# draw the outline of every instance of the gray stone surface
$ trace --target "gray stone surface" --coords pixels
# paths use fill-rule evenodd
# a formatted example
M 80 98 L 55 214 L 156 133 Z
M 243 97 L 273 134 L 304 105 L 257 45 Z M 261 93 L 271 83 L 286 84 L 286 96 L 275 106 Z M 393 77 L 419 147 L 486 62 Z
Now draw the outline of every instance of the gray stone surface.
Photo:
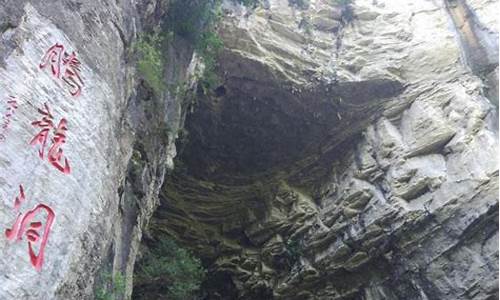
M 0 100 L 2 114 L 7 110 L 8 95 L 17 96 L 19 105 L 0 144 L 0 226 L 3 232 L 12 225 L 17 215 L 13 207 L 19 184 L 24 186 L 26 198 L 18 212 L 25 212 L 39 203 L 49 204 L 56 216 L 45 250 L 45 260 L 41 272 L 36 272 L 29 262 L 27 237 L 16 243 L 7 241 L 3 233 L 0 245 L 0 266 L 2 273 L 0 280 L 0 299 L 94 299 L 94 292 L 106 284 L 102 278 L 111 274 L 123 273 L 127 283 L 126 294 L 131 294 L 133 268 L 142 232 L 157 204 L 157 195 L 167 169 L 171 168 L 175 149 L 174 140 L 181 117 L 180 102 L 167 92 L 156 98 L 135 75 L 131 46 L 139 34 L 145 30 L 154 30 L 159 23 L 158 19 L 168 2 L 100 1 L 0 1 Z M 67 138 L 63 148 L 71 167 L 71 174 L 63 174 L 38 156 L 37 149 L 28 143 L 40 131 L 30 123 L 42 117 L 37 111 L 46 101 L 50 107 L 56 123 L 63 117 L 68 121 Z M 71 97 L 64 83 L 50 74 L 50 67 L 40 70 L 39 65 L 46 50 L 56 43 L 63 44 L 68 52 L 75 51 L 81 63 L 81 74 L 84 84 L 80 97 Z M 171 53 L 165 82 L 175 82 L 185 79 L 192 52 L 184 46 L 171 45 Z M 149 4 L 154 10 L 142 9 Z
M 30 265 L 26 238 L 16 243 L 0 238 L 0 299 L 93 299 L 103 274 L 123 273 L 126 279 L 126 299 L 132 294 L 134 268 L 144 234 L 154 238 L 158 232 L 169 233 L 204 259 L 215 282 L 201 292 L 209 299 L 234 299 L 292 299 L 490 299 L 498 297 L 498 108 L 498 37 L 497 24 L 498 0 L 425 1 L 356 0 L 350 9 L 333 1 L 310 0 L 306 8 L 290 6 L 288 0 L 270 0 L 252 10 L 225 0 L 220 33 L 225 45 L 217 71 L 223 82 L 219 90 L 203 94 L 192 85 L 188 94 L 197 98 L 185 120 L 185 101 L 167 92 L 156 96 L 135 74 L 130 48 L 140 32 L 157 30 L 170 1 L 0 1 L 0 113 L 5 112 L 8 95 L 16 96 L 19 104 L 0 143 L 0 228 L 10 228 L 18 213 L 12 208 L 21 183 L 27 195 L 19 210 L 25 212 L 41 201 L 53 207 L 56 217 L 45 251 L 45 261 L 41 273 Z M 67 141 L 62 148 L 71 165 L 71 174 L 60 173 L 28 143 L 38 131 L 30 123 L 40 117 L 36 109 L 48 101 L 55 119 L 68 119 Z M 79 56 L 85 85 L 79 98 L 70 97 L 66 85 L 38 66 L 45 51 L 57 41 Z M 165 71 L 165 82 L 189 81 L 199 63 L 188 44 L 178 40 L 163 50 L 169 59 Z M 184 126 L 188 136 L 174 145 L 178 130 Z
M 497 1 L 383 1 L 355 0 L 353 6 L 354 20 L 346 22 L 348 10 L 329 1 L 311 1 L 306 9 L 289 6 L 287 0 L 274 0 L 252 11 L 227 2 L 224 21 L 221 31 L 226 47 L 220 67 L 224 79 L 225 95 L 200 97 L 198 107 L 186 119 L 186 129 L 191 133 L 178 158 L 183 168 L 176 168 L 163 187 L 159 209 L 153 217 L 152 232 L 168 232 L 210 262 L 210 276 L 226 278 L 203 291 L 209 299 L 234 299 L 234 290 L 240 299 L 411 299 L 492 299 L 498 297 L 498 112 L 490 93 L 499 87 L 479 70 L 478 64 L 490 65 L 493 72 L 499 63 L 489 53 L 498 53 L 496 18 Z M 486 57 L 474 56 L 470 49 L 482 50 Z M 385 94 L 391 84 L 405 87 Z

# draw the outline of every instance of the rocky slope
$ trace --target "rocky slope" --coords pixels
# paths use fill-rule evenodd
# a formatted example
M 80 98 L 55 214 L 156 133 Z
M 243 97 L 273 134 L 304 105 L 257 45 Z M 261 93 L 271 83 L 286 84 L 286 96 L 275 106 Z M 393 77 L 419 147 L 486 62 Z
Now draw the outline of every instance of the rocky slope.
M 0 96 L 3 116 L 0 134 L 0 225 L 15 235 L 0 242 L 1 299 L 93 299 L 104 274 L 125 274 L 125 299 L 132 296 L 134 266 L 141 252 L 140 242 L 167 233 L 200 256 L 210 272 L 201 294 L 206 299 L 494 299 L 498 297 L 498 41 L 497 20 L 498 0 L 393 1 L 389 0 L 323 1 L 266 0 L 253 9 L 225 0 L 219 32 L 225 45 L 216 70 L 222 83 L 209 92 L 194 88 L 180 94 L 169 89 L 158 95 L 136 76 L 131 46 L 142 33 L 158 31 L 171 1 L 0 1 Z M 180 38 L 162 49 L 167 62 L 164 72 L 165 83 L 189 82 L 198 63 L 191 45 Z M 14 221 L 40 203 L 50 208 L 35 210 L 36 218 L 16 225 Z M 66 48 L 59 60 L 47 50 L 58 43 Z M 49 127 L 44 156 L 38 154 L 43 142 L 38 133 Z M 44 250 L 43 266 L 36 256 L 30 259 L 28 244 L 37 254 Z M 67 72 L 73 50 L 79 63 Z M 28 231 L 31 221 L 44 221 Z M 46 102 L 52 115 L 42 114 Z M 64 117 L 67 124 L 53 131 Z M 61 64 L 63 72 L 58 74 L 55 63 Z M 56 216 L 50 228 L 51 212 Z

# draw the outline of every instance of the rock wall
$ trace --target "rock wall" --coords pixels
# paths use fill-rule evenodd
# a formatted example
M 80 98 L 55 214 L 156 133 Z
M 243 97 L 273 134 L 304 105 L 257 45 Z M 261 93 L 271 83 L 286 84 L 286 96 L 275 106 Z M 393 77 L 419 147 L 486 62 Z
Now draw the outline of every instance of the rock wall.
M 159 31 L 170 1 L 2 1 L 0 10 L 0 197 L 0 227 L 6 231 L 0 243 L 1 299 L 92 299 L 107 275 L 125 274 L 125 299 L 132 295 L 134 267 L 144 235 L 152 239 L 166 232 L 200 256 L 210 272 L 201 294 L 207 299 L 488 299 L 498 298 L 498 110 L 498 36 L 497 23 L 498 0 L 397 1 L 389 0 L 323 1 L 266 0 L 253 9 L 224 0 L 220 33 L 225 45 L 216 71 L 222 83 L 209 92 L 190 84 L 185 99 L 169 90 L 157 95 L 135 73 L 132 46 L 141 33 Z M 168 60 L 164 71 L 165 83 L 190 82 L 198 63 L 190 44 L 180 38 L 162 49 Z M 185 104 L 193 99 L 187 117 Z
M 187 117 L 185 128 L 189 133 L 179 146 L 178 163 L 162 189 L 159 208 L 153 218 L 151 237 L 167 232 L 202 256 L 211 274 L 204 291 L 206 299 L 490 299 L 498 297 L 498 111 L 492 103 L 496 103 L 498 63 L 497 1 L 355 1 L 351 6 L 335 1 L 309 1 L 307 6 L 298 1 L 270 0 L 253 10 L 227 2 L 221 34 L 226 46 L 218 68 L 224 82 L 211 95 L 198 95 L 197 106 Z
M 142 232 L 157 204 L 157 195 L 167 169 L 171 168 L 175 149 L 174 141 L 181 117 L 181 103 L 168 91 L 156 96 L 135 74 L 134 57 L 131 50 L 133 43 L 140 34 L 157 30 L 169 1 L 86 1 L 2 1 L 0 9 L 0 109 L 3 117 L 0 146 L 0 227 L 11 235 L 3 235 L 0 244 L 0 267 L 2 271 L 0 299 L 94 299 L 94 292 L 111 282 L 110 276 L 125 274 L 126 294 L 131 295 L 133 267 Z M 165 83 L 185 80 L 193 52 L 185 45 L 173 43 L 164 52 L 169 54 L 169 64 L 165 70 Z

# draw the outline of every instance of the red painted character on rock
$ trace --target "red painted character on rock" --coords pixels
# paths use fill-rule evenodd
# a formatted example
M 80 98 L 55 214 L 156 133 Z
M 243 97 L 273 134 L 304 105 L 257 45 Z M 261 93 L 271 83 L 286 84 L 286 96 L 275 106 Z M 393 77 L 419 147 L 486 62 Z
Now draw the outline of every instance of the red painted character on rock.
M 9 96 L 9 100 L 7 102 L 8 106 L 7 108 L 7 112 L 5 116 L 6 119 L 10 118 L 14 113 L 14 112 L 18 107 L 16 98 L 13 96 Z M 4 128 L 8 127 L 8 123 L 6 124 L 4 124 L 3 127 Z M 9 122 L 10 122 L 10 120 L 6 120 Z
M 23 214 L 18 214 L 18 215 L 12 227 L 5 230 L 5 234 L 8 240 L 15 241 L 21 241 L 24 234 L 26 236 L 28 243 L 28 249 L 31 263 L 37 271 L 41 271 L 44 259 L 44 252 L 48 239 L 51 228 L 55 218 L 55 214 L 51 208 L 44 204 L 38 204 L 31 210 Z M 24 191 L 22 185 L 20 185 L 20 195 L 16 199 L 14 207 L 15 207 L 16 211 L 19 209 L 20 199 L 24 200 Z M 42 219 L 45 214 L 45 222 L 37 221 L 33 221 L 36 219 Z M 36 253 L 35 245 L 38 247 L 38 256 Z M 40 234 L 42 227 L 44 228 L 41 236 Z
M 8 107 L 7 106 L 7 111 L 3 117 L 3 124 L 1 125 L 0 132 L 0 142 L 5 140 L 5 135 L 9 127 L 11 120 L 12 116 L 13 116 L 15 111 L 18 107 L 16 98 L 13 96 L 9 96 L 9 100 L 7 101 Z
M 52 139 L 53 145 L 49 148 L 48 155 L 48 159 L 50 163 L 60 171 L 66 174 L 70 174 L 70 167 L 67 158 L 64 158 L 64 166 L 61 162 L 63 157 L 63 151 L 61 148 L 66 141 L 66 137 L 65 132 L 67 129 L 66 125 L 67 123 L 66 119 L 63 118 L 56 129 L 54 138 Z
M 32 122 L 32 126 L 40 127 L 41 131 L 30 141 L 30 145 L 34 146 L 40 143 L 39 155 L 41 159 L 44 159 L 44 153 L 47 139 L 52 128 L 54 131 L 54 136 L 52 139 L 52 144 L 48 151 L 48 161 L 56 168 L 64 174 L 69 174 L 71 170 L 68 159 L 64 157 L 63 151 L 62 146 L 66 141 L 67 121 L 65 118 L 61 119 L 56 129 L 54 128 L 53 117 L 47 104 L 45 102 L 44 107 L 46 109 L 38 109 L 38 112 L 43 115 L 42 119 Z M 62 162 L 64 158 L 64 165 Z
M 42 160 L 44 157 L 44 152 L 49 133 L 54 126 L 52 121 L 53 117 L 47 104 L 45 102 L 44 109 L 38 109 L 38 112 L 42 114 L 43 116 L 41 120 L 38 120 L 31 123 L 34 126 L 42 128 L 40 132 L 30 141 L 30 145 L 34 146 L 40 143 L 39 155 Z
M 53 75 L 58 78 L 60 77 L 60 73 L 61 63 L 64 52 L 64 46 L 59 44 L 60 43 L 57 43 L 53 45 L 53 46 L 49 48 L 45 54 L 42 59 L 42 61 L 39 65 L 40 69 L 44 68 L 48 65 L 50 65 L 51 69 Z
M 43 57 L 41 62 L 39 65 L 40 69 L 43 69 L 49 65 L 50 65 L 52 73 L 55 77 L 60 78 L 61 72 L 62 74 L 62 79 L 70 88 L 70 94 L 73 96 L 80 96 L 84 84 L 80 75 L 81 69 L 80 70 L 81 64 L 73 51 L 70 55 L 64 50 L 64 46 L 58 43 L 57 43 L 50 47 Z
M 65 57 L 63 60 L 63 64 L 65 67 L 65 71 L 63 77 L 64 82 L 70 86 L 70 94 L 73 96 L 78 96 L 81 94 L 82 86 L 84 85 L 82 80 L 79 74 L 80 70 L 81 63 L 76 57 L 75 52 L 71 52 L 73 53 L 69 55 L 65 52 Z

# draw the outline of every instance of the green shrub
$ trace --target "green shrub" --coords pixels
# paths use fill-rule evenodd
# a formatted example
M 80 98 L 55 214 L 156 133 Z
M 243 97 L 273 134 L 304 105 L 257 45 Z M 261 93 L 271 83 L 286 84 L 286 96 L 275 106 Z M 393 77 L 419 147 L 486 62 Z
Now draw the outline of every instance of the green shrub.
M 164 38 L 158 34 L 147 34 L 140 37 L 133 47 L 138 57 L 137 62 L 137 70 L 141 76 L 148 85 L 156 94 L 160 94 L 165 88 L 163 75 L 164 65 L 164 61 L 161 50 Z
M 164 25 L 164 30 L 171 31 L 177 36 L 179 36 L 195 44 L 202 34 L 206 29 L 208 25 L 212 24 L 217 17 L 216 15 L 216 11 L 220 6 L 220 0 L 192 0 L 188 1 L 184 0 L 175 0 L 170 5 Z
M 196 293 L 205 276 L 205 271 L 201 265 L 200 260 L 184 249 L 178 246 L 175 242 L 168 238 L 163 238 L 158 243 L 150 252 L 146 254 L 143 260 L 139 265 L 137 276 L 137 282 L 150 283 L 153 285 L 163 284 L 167 286 L 167 293 L 168 299 L 181 300 L 189 299 Z
M 99 288 L 95 291 L 95 300 L 118 300 L 124 298 L 125 288 L 125 280 L 124 276 L 120 273 L 115 273 L 115 276 L 111 273 L 104 273 L 99 276 L 99 282 L 98 284 Z
M 221 39 L 216 32 L 212 31 L 205 31 L 202 35 L 196 44 L 195 50 L 201 58 L 203 62 L 205 67 L 202 74 L 200 80 L 203 87 L 207 89 L 211 89 L 215 87 L 219 82 L 219 78 L 217 74 L 216 75 L 217 56 L 223 48 L 223 43 Z
M 168 30 L 173 32 L 175 37 L 180 37 L 190 42 L 197 53 L 200 57 L 205 66 L 204 71 L 199 76 L 200 82 L 204 89 L 211 88 L 219 81 L 215 71 L 216 65 L 216 58 L 219 52 L 223 47 L 222 41 L 216 31 L 216 26 L 222 15 L 221 4 L 221 0 L 193 0 L 189 1 L 183 0 L 177 0 L 172 2 L 168 12 L 166 21 L 164 23 L 164 30 Z

